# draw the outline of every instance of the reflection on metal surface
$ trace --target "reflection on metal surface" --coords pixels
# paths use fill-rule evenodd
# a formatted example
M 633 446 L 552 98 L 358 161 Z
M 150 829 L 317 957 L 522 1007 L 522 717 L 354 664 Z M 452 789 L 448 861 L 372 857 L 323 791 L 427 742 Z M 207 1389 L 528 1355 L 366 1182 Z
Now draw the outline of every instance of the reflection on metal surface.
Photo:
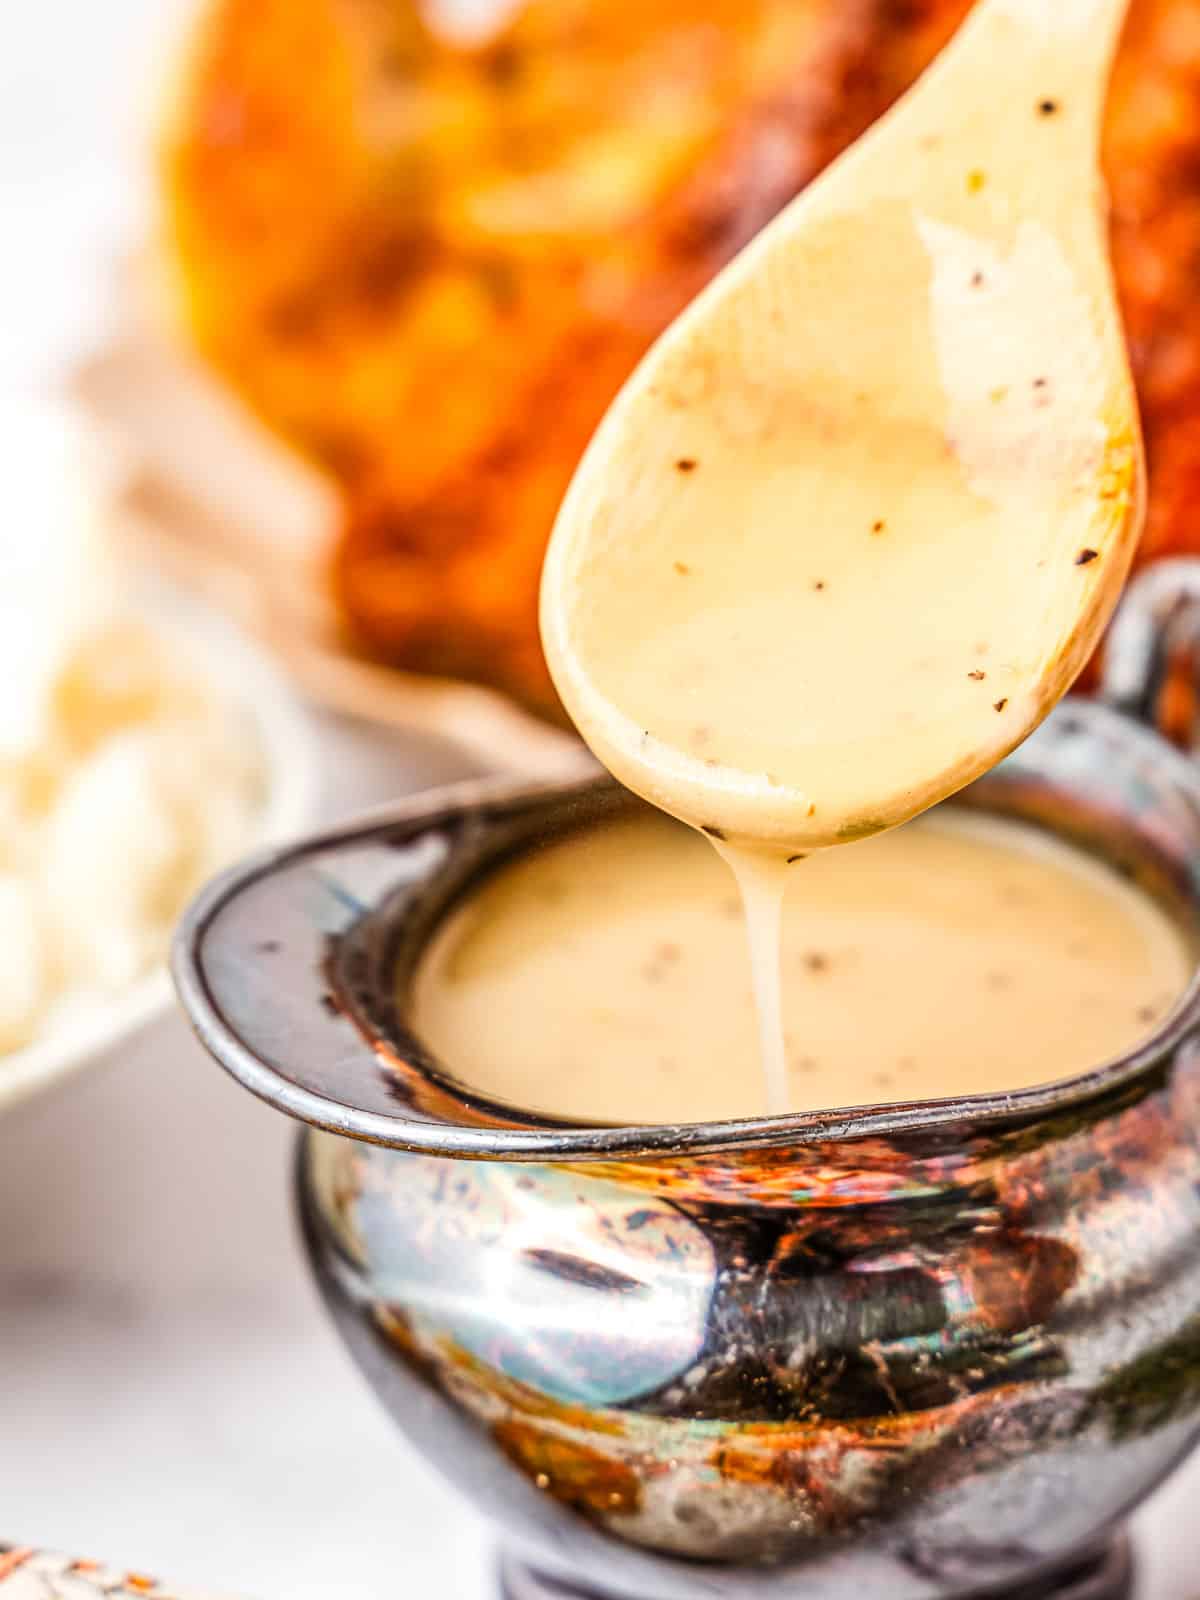
M 436 1343 L 448 1341 L 509 1378 L 534 1386 L 552 1399 L 605 1407 L 661 1386 L 691 1365 L 700 1350 L 717 1264 L 704 1233 L 672 1206 L 658 1204 L 615 1184 L 549 1168 L 475 1164 L 453 1168 L 437 1158 L 413 1157 L 396 1165 L 368 1164 L 358 1169 L 362 1186 L 356 1202 L 356 1225 L 384 1301 L 404 1306 L 415 1336 Z

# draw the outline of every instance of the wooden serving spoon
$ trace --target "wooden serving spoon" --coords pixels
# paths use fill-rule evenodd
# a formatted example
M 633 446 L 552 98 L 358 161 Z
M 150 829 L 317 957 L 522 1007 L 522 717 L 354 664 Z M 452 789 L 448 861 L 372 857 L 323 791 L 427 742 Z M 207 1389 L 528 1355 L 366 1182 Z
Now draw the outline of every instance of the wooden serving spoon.
M 905 820 L 971 781 L 1026 737 L 1059 699 L 1091 653 L 1116 601 L 1141 529 L 1144 476 L 1138 416 L 1109 265 L 1098 151 L 1106 84 L 1127 0 L 984 0 L 912 93 L 758 237 L 667 332 L 619 396 L 580 466 L 554 532 L 543 579 L 542 634 L 559 692 L 593 750 L 622 781 L 668 811 L 738 845 L 801 850 L 861 837 Z

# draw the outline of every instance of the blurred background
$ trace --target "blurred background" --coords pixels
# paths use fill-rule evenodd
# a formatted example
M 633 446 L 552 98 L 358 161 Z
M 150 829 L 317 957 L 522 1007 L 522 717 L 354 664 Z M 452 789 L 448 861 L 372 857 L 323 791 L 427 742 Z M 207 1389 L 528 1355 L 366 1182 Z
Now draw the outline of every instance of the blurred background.
M 0 264 L 0 282 L 8 311 L 0 331 L 5 425 L 33 393 L 45 393 L 68 374 L 82 343 L 96 340 L 109 309 L 110 267 L 127 240 L 141 236 L 153 209 L 150 145 L 154 98 L 179 30 L 194 7 L 170 1 L 118 0 L 115 5 L 85 8 L 56 0 L 47 5 L 24 9 L 5 55 L 0 113 L 0 178 L 4 186 L 5 247 Z
M 484 1535 L 468 1510 L 411 1457 L 343 1357 L 305 1279 L 288 1214 L 291 1129 L 224 1081 L 169 1013 L 133 1042 L 102 1053 L 92 1069 L 0 1112 L 0 1539 L 93 1555 L 225 1593 L 304 1597 L 487 1593 Z M 165 70 L 193 8 L 170 0 L 52 1 L 16 11 L 0 66 L 0 456 L 7 493 L 0 528 L 0 569 L 30 570 L 21 553 L 42 545 L 64 563 L 65 474 L 77 470 L 61 437 L 61 396 L 87 353 L 102 347 L 120 325 L 119 265 L 147 234 L 154 204 L 150 137 Z M 327 778 L 315 807 L 339 811 L 456 774 L 470 763 L 430 738 L 391 741 L 330 718 L 315 722 Z M 82 582 L 61 569 L 44 576 L 44 589 L 61 597 Z M 15 596 L 5 584 L 3 629 L 14 626 Z
M 301 1266 L 288 1209 L 292 1129 L 220 1078 L 173 1012 L 161 962 L 171 925 L 194 886 L 242 850 L 407 791 L 501 766 L 555 773 L 578 760 L 541 662 L 533 612 L 549 521 L 584 442 L 636 358 L 710 275 L 908 84 L 962 18 L 968 0 L 460 0 L 214 0 L 198 33 L 193 0 L 47 0 L 13 10 L 0 83 L 0 947 L 0 1536 L 159 1571 L 216 1591 L 303 1600 L 428 1593 L 478 1600 L 491 1592 L 485 1531 L 393 1433 L 335 1345 Z M 1200 346 L 1191 279 L 1200 246 L 1200 10 L 1189 0 L 1137 0 L 1109 127 L 1118 263 L 1150 437 L 1155 496 L 1145 553 L 1193 546 Z M 1145 1600 L 1190 1600 L 1200 1548 L 1182 1514 L 1200 1481 L 1193 1469 L 1143 1515 Z

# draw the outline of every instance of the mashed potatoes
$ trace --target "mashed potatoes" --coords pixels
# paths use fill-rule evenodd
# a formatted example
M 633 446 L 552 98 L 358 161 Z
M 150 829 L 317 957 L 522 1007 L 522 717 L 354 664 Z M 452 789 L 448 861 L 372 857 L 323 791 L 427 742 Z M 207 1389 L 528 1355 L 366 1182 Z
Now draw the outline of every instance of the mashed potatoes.
M 35 476 L 50 525 L 0 533 L 0 985 L 0 1052 L 18 1049 L 54 1023 L 119 991 L 161 959 L 174 921 L 195 887 L 245 845 L 260 806 L 261 772 L 250 734 L 175 633 L 152 625 L 123 597 L 80 482 L 84 465 L 75 439 L 59 430 L 32 429 L 17 473 Z

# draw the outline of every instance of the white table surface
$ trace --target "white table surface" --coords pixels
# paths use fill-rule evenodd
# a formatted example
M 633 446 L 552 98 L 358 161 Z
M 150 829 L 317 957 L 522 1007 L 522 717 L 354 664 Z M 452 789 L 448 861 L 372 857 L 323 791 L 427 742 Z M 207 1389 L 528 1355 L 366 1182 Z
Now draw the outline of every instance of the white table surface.
M 292 1128 L 223 1079 L 173 1017 L 111 1064 L 0 1121 L 0 1536 L 159 1571 L 181 1583 L 272 1600 L 476 1600 L 490 1596 L 489 1536 L 471 1512 L 418 1462 L 360 1382 L 321 1312 L 299 1256 L 287 1199 Z M 146 228 L 150 209 L 145 134 L 161 63 L 191 0 L 39 0 L 7 10 L 0 88 L 0 460 L 6 420 L 61 377 L 80 347 L 104 328 L 106 265 Z M 1200 1599 L 1200 1462 L 1178 1477 L 1139 1520 L 1145 1558 L 1141 1600 Z M 323 739 L 337 788 L 326 796 L 327 815 L 456 774 L 454 759 L 427 746 L 390 748 L 329 725 Z M 8 499 L 0 537 L 20 536 L 38 509 Z

